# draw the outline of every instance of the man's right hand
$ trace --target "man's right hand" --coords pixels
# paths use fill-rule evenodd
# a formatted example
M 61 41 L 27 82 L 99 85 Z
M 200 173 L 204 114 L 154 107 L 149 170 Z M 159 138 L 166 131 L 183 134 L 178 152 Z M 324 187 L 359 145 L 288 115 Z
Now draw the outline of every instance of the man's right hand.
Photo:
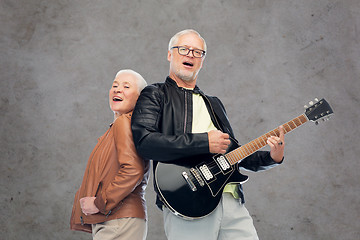
M 209 148 L 209 149 L 211 153 L 212 153 L 219 154 L 217 153 L 224 154 L 225 154 L 229 144 L 231 143 L 229 139 L 229 135 L 218 130 L 210 130 L 212 131 L 208 132 Z

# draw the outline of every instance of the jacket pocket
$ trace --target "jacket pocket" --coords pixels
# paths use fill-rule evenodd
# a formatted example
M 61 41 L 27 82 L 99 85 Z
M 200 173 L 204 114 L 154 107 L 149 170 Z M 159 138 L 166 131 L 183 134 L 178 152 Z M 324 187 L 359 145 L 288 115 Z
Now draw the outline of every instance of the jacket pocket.
M 90 224 L 83 224 L 81 220 L 82 215 L 81 212 L 79 200 L 79 190 L 78 190 L 75 195 L 70 222 L 70 229 L 73 230 L 82 231 L 90 233 L 92 232 L 92 229 Z

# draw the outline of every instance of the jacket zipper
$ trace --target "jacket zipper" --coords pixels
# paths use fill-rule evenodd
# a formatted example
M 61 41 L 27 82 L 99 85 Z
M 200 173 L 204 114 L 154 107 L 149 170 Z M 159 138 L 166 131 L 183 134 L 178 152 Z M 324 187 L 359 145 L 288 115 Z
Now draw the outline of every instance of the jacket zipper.
M 110 132 L 110 128 L 109 127 L 108 131 L 104 137 L 101 141 L 100 143 L 94 152 L 94 153 L 91 158 L 90 161 L 89 166 L 91 166 L 91 163 L 96 152 L 102 144 L 105 139 L 106 139 Z M 85 183 L 87 183 L 87 180 L 89 176 L 89 172 L 90 168 L 89 167 L 87 177 Z
M 111 125 L 103 139 L 101 141 L 97 148 L 95 149 L 94 153 L 91 158 L 90 160 L 89 167 L 91 166 L 91 163 L 96 152 L 102 144 L 103 142 L 108 136 L 110 132 L 110 130 L 112 126 L 113 125 Z M 83 212 L 81 211 L 82 216 L 81 214 L 80 218 L 81 224 L 83 225 L 85 224 L 82 214 L 83 216 Z M 86 176 L 86 181 L 83 183 L 87 183 L 87 182 L 89 175 L 89 170 L 91 169 L 88 169 L 87 178 Z M 96 194 L 99 189 L 99 185 L 96 192 Z M 80 195 L 79 193 L 79 197 L 80 199 Z
M 187 97 L 187 93 L 183 88 L 184 93 L 185 107 L 185 114 L 184 118 L 185 116 L 184 123 L 184 133 L 186 133 L 187 117 L 187 110 L 188 106 Z

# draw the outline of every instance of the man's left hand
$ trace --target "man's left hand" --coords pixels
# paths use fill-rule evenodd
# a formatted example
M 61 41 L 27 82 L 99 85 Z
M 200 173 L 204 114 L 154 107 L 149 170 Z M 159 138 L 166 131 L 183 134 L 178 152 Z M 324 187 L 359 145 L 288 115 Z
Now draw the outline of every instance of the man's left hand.
M 284 154 L 285 141 L 284 140 L 284 131 L 283 126 L 280 126 L 279 129 L 280 134 L 279 137 L 275 136 L 272 136 L 267 139 L 267 143 L 270 147 L 271 148 L 270 153 L 271 158 L 276 162 L 281 162 L 283 158 Z

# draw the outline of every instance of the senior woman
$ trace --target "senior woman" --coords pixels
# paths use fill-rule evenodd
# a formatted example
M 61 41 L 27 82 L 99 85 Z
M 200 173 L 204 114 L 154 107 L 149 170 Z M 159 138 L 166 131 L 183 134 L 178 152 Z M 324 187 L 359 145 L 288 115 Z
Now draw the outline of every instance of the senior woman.
M 131 116 L 138 97 L 141 91 L 147 84 L 141 75 L 134 71 L 129 69 L 119 71 L 116 75 L 109 93 L 109 100 L 110 108 L 114 114 L 114 121 L 104 135 L 100 137 L 89 158 L 81 186 L 75 196 L 70 225 L 71 230 L 78 230 L 92 233 L 93 239 L 100 239 L 104 240 L 115 239 L 124 239 L 141 240 L 146 238 L 147 230 L 145 196 L 145 189 L 147 185 L 149 176 L 149 162 L 144 160 L 137 154 L 134 146 L 130 124 L 131 124 Z

